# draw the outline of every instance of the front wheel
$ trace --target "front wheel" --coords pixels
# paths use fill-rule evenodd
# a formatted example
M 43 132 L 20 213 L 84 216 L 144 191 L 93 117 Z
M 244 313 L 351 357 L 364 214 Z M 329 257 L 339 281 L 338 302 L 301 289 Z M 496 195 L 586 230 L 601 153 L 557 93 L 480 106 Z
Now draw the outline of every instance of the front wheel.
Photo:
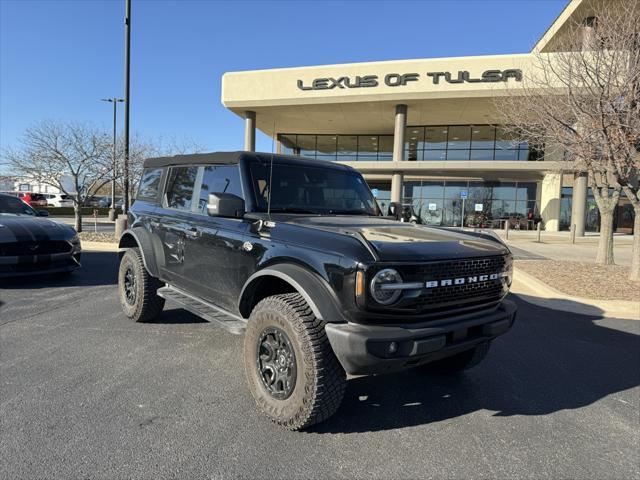
M 157 291 L 162 285 L 159 279 L 150 275 L 146 269 L 139 248 L 131 248 L 125 252 L 120 262 L 118 282 L 120 300 L 121 306 L 126 316 L 137 322 L 149 321 L 158 317 L 163 309 L 165 300 L 157 295 Z
M 334 354 L 325 333 L 323 321 L 316 318 L 303 297 L 298 292 L 265 297 L 253 310 L 247 326 L 244 343 L 244 362 L 249 389 L 260 410 L 276 423 L 292 430 L 300 430 L 327 419 L 338 410 L 344 394 L 346 383 L 345 373 Z

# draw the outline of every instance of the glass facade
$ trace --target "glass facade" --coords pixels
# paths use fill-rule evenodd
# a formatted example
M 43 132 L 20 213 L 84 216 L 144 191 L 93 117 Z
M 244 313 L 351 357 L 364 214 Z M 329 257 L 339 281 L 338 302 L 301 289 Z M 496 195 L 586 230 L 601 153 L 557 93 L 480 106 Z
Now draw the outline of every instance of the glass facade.
M 405 159 L 409 161 L 435 161 L 498 160 L 515 161 L 542 160 L 543 149 L 533 148 L 526 141 L 518 140 L 514 134 L 499 126 L 489 125 L 450 125 L 448 126 L 417 126 L 407 127 L 405 134 Z M 393 135 L 320 135 L 280 134 L 281 153 L 335 161 L 391 161 L 393 150 Z
M 539 213 L 536 201 L 537 191 L 537 182 L 493 182 L 446 180 L 429 180 L 427 181 L 409 181 L 404 183 L 403 203 L 411 203 L 415 211 L 423 220 L 425 224 L 443 226 L 460 226 L 462 219 L 462 191 L 466 191 L 468 196 L 465 202 L 465 226 L 476 227 L 490 227 L 499 226 L 499 220 L 512 218 L 523 219 L 530 217 L 538 219 Z
M 626 203 L 624 198 L 622 198 L 614 213 L 614 228 L 616 232 L 631 233 L 633 228 L 633 210 L 630 204 Z M 562 231 L 569 231 L 571 227 L 572 199 L 573 193 L 573 187 L 563 187 L 561 193 L 560 215 L 559 228 Z M 585 231 L 592 232 L 600 232 L 600 216 L 598 208 L 593 195 L 592 189 L 589 187 L 587 194 L 586 214 L 585 223 Z

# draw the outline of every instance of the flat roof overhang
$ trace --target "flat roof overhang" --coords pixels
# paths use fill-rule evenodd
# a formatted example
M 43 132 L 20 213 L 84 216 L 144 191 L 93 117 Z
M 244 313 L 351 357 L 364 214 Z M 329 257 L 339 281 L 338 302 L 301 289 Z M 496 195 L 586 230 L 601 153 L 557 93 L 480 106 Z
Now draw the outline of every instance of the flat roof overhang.
M 506 161 L 411 161 L 396 162 L 388 161 L 364 162 L 337 162 L 355 168 L 368 179 L 382 179 L 389 178 L 392 173 L 402 173 L 407 176 L 436 177 L 465 177 L 492 180 L 515 178 L 522 180 L 541 180 L 546 173 L 561 172 L 564 165 L 560 162 L 548 161 L 540 162 Z
M 469 72 L 470 79 L 479 79 L 487 70 L 522 70 L 526 79 L 526 72 L 531 69 L 532 57 L 528 54 L 521 54 L 359 63 L 225 73 L 222 80 L 222 104 L 242 118 L 247 110 L 256 111 L 256 127 L 269 136 L 275 133 L 347 133 L 360 134 L 393 132 L 395 105 L 408 104 L 408 125 L 466 124 L 498 123 L 500 118 L 494 103 L 494 97 L 517 94 L 523 84 L 513 79 L 497 82 L 477 82 L 448 83 L 442 76 L 437 84 L 428 72 L 450 72 L 454 80 L 460 71 Z M 311 86 L 314 79 L 347 77 L 351 82 L 368 75 L 375 75 L 379 81 L 376 87 L 341 88 L 304 90 L 299 87 L 299 80 L 305 88 Z M 387 85 L 384 80 L 388 74 L 404 74 L 417 73 L 417 79 L 398 86 Z

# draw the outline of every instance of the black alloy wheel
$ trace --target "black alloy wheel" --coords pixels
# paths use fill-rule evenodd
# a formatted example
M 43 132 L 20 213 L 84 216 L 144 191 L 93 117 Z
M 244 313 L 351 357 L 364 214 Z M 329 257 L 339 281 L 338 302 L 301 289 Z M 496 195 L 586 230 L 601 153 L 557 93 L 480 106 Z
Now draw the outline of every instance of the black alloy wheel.
M 158 278 L 154 277 L 146 270 L 141 252 L 138 248 L 130 248 L 122 254 L 118 275 L 118 293 L 122 309 L 127 317 L 137 322 L 149 321 L 158 317 L 162 311 L 165 301 L 157 295 L 157 290 L 164 285 Z
M 290 340 L 284 331 L 276 327 L 268 327 L 262 331 L 258 341 L 258 345 L 257 366 L 260 377 L 265 387 L 271 396 L 279 400 L 283 400 L 289 397 L 292 393 L 295 387 L 297 373 L 295 353 Z
M 132 267 L 130 265 L 126 270 L 124 276 L 123 286 L 126 302 L 130 305 L 135 305 L 136 297 L 136 283 L 135 274 Z
M 276 423 L 290 430 L 300 430 L 326 420 L 338 410 L 343 397 L 346 385 L 345 372 L 335 356 L 325 332 L 325 322 L 316 317 L 304 298 L 298 292 L 279 294 L 264 298 L 253 308 L 248 322 L 244 340 L 244 364 L 249 389 L 260 411 Z

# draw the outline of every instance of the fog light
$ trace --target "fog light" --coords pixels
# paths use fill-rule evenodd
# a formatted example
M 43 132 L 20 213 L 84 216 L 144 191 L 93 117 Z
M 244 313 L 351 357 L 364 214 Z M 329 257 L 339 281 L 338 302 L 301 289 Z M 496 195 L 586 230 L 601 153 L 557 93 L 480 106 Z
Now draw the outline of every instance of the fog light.
M 398 344 L 395 342 L 391 342 L 388 347 L 388 353 L 391 355 L 395 354 L 397 352 L 398 348 Z

